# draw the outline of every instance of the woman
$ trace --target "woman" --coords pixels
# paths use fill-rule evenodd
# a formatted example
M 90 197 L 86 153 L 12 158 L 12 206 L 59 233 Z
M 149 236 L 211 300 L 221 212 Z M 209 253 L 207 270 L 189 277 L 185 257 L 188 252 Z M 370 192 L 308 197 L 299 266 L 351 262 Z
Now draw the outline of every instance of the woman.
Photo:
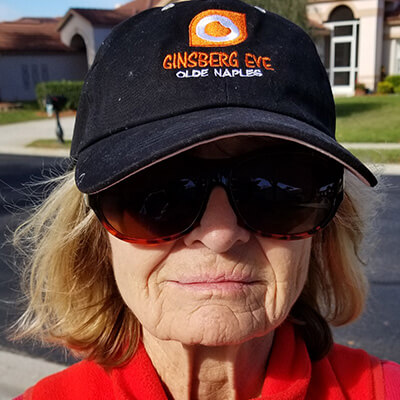
M 355 319 L 363 310 L 367 284 L 360 264 L 359 251 L 368 217 L 365 206 L 370 203 L 376 179 L 362 163 L 335 141 L 335 110 L 329 82 L 312 41 L 302 30 L 280 17 L 236 0 L 206 0 L 181 3 L 143 12 L 116 27 L 100 49 L 85 82 L 79 106 L 71 153 L 74 169 L 61 178 L 58 187 L 17 234 L 18 241 L 28 238 L 33 254 L 29 270 L 29 305 L 19 324 L 18 336 L 32 336 L 69 348 L 86 360 L 38 383 L 24 394 L 25 399 L 251 399 L 392 399 L 398 397 L 399 365 L 378 360 L 362 351 L 333 345 L 329 323 L 340 325 Z

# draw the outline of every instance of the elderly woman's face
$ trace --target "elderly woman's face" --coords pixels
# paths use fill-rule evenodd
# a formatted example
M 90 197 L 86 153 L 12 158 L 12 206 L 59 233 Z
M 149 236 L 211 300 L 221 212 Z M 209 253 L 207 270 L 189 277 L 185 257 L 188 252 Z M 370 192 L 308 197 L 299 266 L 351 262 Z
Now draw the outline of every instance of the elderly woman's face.
M 311 244 L 311 239 L 284 241 L 259 236 L 239 226 L 224 189 L 217 186 L 211 193 L 206 210 L 199 225 L 183 238 L 171 243 L 151 247 L 127 243 L 110 235 L 115 278 L 122 297 L 147 332 L 160 339 L 176 340 L 185 344 L 220 345 L 236 344 L 258 336 L 262 336 L 276 328 L 286 317 L 302 290 L 307 276 Z M 231 139 L 200 147 L 195 151 L 199 156 L 212 158 L 231 156 L 251 150 L 261 144 L 253 139 Z

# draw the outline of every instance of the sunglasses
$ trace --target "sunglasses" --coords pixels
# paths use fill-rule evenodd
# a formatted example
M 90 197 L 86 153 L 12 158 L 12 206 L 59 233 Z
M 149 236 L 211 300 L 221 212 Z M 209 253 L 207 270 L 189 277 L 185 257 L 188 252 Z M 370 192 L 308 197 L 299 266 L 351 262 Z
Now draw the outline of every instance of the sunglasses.
M 185 153 L 154 165 L 135 174 L 115 185 L 101 192 L 88 196 L 89 204 L 107 231 L 124 241 L 146 245 L 158 244 L 175 240 L 187 234 L 198 225 L 205 211 L 210 194 L 214 187 L 221 186 L 225 189 L 231 206 L 235 213 L 239 225 L 259 235 L 278 239 L 289 240 L 303 239 L 311 236 L 326 226 L 334 216 L 343 198 L 343 167 L 338 163 L 313 150 L 297 145 L 283 147 L 268 147 L 262 150 L 234 158 L 216 159 L 204 159 Z

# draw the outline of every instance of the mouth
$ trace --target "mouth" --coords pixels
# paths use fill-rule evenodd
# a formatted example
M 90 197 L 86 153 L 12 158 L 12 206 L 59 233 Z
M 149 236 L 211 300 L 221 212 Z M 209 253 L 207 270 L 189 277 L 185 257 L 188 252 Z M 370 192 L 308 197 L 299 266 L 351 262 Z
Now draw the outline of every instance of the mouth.
M 249 277 L 231 277 L 221 276 L 219 277 L 195 277 L 189 278 L 187 277 L 176 281 L 170 280 L 168 282 L 178 287 L 189 290 L 198 291 L 210 291 L 216 290 L 226 292 L 231 292 L 243 290 L 244 288 L 249 287 L 260 282 Z

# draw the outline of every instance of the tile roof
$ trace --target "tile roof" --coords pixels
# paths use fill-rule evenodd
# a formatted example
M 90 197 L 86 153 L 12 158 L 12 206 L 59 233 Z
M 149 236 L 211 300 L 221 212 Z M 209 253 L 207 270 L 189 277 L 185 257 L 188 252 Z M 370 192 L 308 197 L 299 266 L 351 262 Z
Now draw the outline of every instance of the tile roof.
M 134 0 L 112 10 L 106 9 L 71 8 L 61 22 L 58 28 L 60 30 L 65 23 L 67 23 L 69 16 L 74 13 L 78 14 L 90 22 L 94 27 L 112 27 L 126 19 L 146 9 L 153 7 L 162 6 L 170 2 L 165 0 Z
M 0 23 L 0 52 L 60 52 L 72 51 L 66 46 L 61 42 L 59 33 L 56 28 L 61 18 L 22 18 L 15 21 L 5 22 Z
M 125 19 L 147 8 L 155 6 L 161 6 L 170 1 L 165 0 L 135 0 L 121 6 L 113 10 L 99 9 L 92 9 L 74 8 L 69 10 L 63 18 L 22 18 L 15 21 L 4 22 L 0 23 L 0 52 L 63 52 L 74 51 L 62 43 L 59 32 L 63 25 L 67 23 L 72 14 L 78 14 L 87 20 L 95 27 L 112 27 L 121 22 Z
M 72 12 L 80 15 L 91 23 L 94 27 L 112 27 L 120 22 L 133 15 L 126 10 L 120 11 L 118 9 L 114 10 L 95 9 L 73 8 L 68 11 L 67 16 Z M 63 25 L 63 22 L 59 28 Z
M 59 31 L 69 20 L 72 15 L 77 14 L 84 18 L 96 27 L 107 27 L 111 28 L 126 19 L 148 8 L 162 6 L 170 1 L 162 0 L 133 0 L 113 10 L 89 8 L 81 8 L 75 7 L 68 10 L 68 11 L 62 19 L 58 26 Z
M 122 5 L 115 10 L 119 11 L 119 10 L 123 11 L 127 10 L 128 11 L 133 15 L 139 11 L 143 11 L 145 9 L 153 7 L 161 7 L 166 5 L 167 4 L 172 2 L 172 0 L 134 0 Z

